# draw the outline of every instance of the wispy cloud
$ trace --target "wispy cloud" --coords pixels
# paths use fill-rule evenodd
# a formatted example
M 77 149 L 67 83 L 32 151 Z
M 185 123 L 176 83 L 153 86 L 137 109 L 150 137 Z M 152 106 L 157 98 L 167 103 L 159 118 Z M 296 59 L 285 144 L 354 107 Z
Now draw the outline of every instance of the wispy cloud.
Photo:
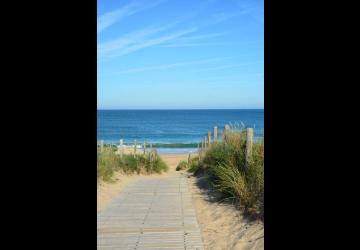
M 98 54 L 99 58 L 108 58 L 122 56 L 141 49 L 164 43 L 165 42 L 170 41 L 194 32 L 198 29 L 196 27 L 192 28 L 184 29 L 165 34 L 157 34 L 167 29 L 170 26 L 165 26 L 161 27 L 151 28 L 146 28 L 142 30 L 132 33 L 111 41 L 98 45 Z
M 264 22 L 264 4 L 262 0 L 257 1 L 249 0 L 234 0 L 234 1 L 238 6 L 243 14 L 247 14 L 259 22 L 262 23 Z
M 206 71 L 221 70 L 231 68 L 233 68 L 245 66 L 258 64 L 265 63 L 262 61 L 255 61 L 257 62 L 253 62 L 238 64 L 232 64 L 219 66 L 217 67 L 207 68 L 199 70 L 197 71 Z
M 161 47 L 166 47 L 170 48 L 175 47 L 194 47 L 217 46 L 230 45 L 234 45 L 234 43 L 175 43 L 171 44 L 161 45 Z
M 223 58 L 216 58 L 199 60 L 182 62 L 174 63 L 170 64 L 166 64 L 154 66 L 143 67 L 128 69 L 117 72 L 117 73 L 122 74 L 135 73 L 147 71 L 160 70 L 185 66 L 200 64 L 204 64 L 214 62 L 223 60 L 231 58 L 232 57 L 225 57 Z
M 135 43 L 123 49 L 123 50 L 113 54 L 112 56 L 120 56 L 128 54 L 135 51 L 149 47 L 160 44 L 164 42 L 172 40 L 182 36 L 196 31 L 196 28 L 192 28 L 183 30 L 171 33 L 155 38 Z
M 183 38 L 178 39 L 175 41 L 168 43 L 162 44 L 164 45 L 159 45 L 159 47 L 169 47 L 167 48 L 176 47 L 189 47 L 208 46 L 216 46 L 233 45 L 237 46 L 241 45 L 245 45 L 258 44 L 264 41 L 262 40 L 252 41 L 236 42 L 238 41 L 232 42 L 205 42 L 208 40 L 204 41 L 195 41 L 191 42 L 191 40 L 187 41 L 186 36 L 185 38 L 181 39 Z M 206 35 L 202 36 L 205 37 L 205 36 Z
M 99 54 L 102 55 L 106 56 L 107 54 L 111 54 L 112 52 L 124 49 L 128 46 L 129 46 L 135 43 L 140 42 L 149 37 L 167 29 L 168 27 L 169 26 L 164 26 L 160 27 L 149 27 L 133 32 L 127 34 L 119 38 L 111 40 L 110 41 L 99 44 L 97 49 Z
M 222 12 L 214 14 L 206 21 L 198 22 L 193 22 L 190 27 L 175 27 L 187 20 L 196 16 L 197 12 L 181 17 L 179 17 L 171 24 L 155 27 L 149 27 L 130 33 L 109 41 L 98 44 L 98 58 L 101 60 L 123 56 L 134 52 L 140 50 L 154 46 L 167 47 L 183 47 L 206 46 L 227 45 L 227 43 L 222 42 L 210 41 L 208 40 L 227 34 L 223 32 L 189 36 L 200 29 L 226 21 L 240 14 L 238 13 L 232 13 Z M 98 32 L 102 31 L 122 18 L 157 5 L 164 0 L 159 0 L 155 1 L 151 1 L 151 4 L 137 1 L 138 2 L 131 2 L 122 8 L 112 12 L 107 13 L 100 17 L 98 23 Z
M 129 3 L 121 8 L 106 13 L 102 15 L 98 18 L 97 25 L 97 31 L 98 33 L 102 31 L 124 18 L 145 10 L 156 6 L 165 0 L 154 0 L 152 1 L 133 1 Z
M 229 32 L 220 32 L 216 33 L 212 33 L 197 35 L 189 36 L 178 39 L 178 41 L 192 41 L 201 39 L 212 38 L 222 36 L 228 33 Z
M 219 33 L 213 33 L 198 35 L 189 36 L 176 39 L 176 41 L 172 41 L 159 46 L 162 47 L 181 47 L 200 46 L 219 45 L 224 45 L 224 43 L 211 43 L 201 42 L 201 40 L 219 37 L 224 35 L 228 33 L 226 32 L 223 32 Z
M 226 21 L 232 18 L 237 16 L 243 13 L 232 13 L 220 12 L 222 13 L 218 13 L 214 14 L 209 22 L 209 24 L 215 24 Z

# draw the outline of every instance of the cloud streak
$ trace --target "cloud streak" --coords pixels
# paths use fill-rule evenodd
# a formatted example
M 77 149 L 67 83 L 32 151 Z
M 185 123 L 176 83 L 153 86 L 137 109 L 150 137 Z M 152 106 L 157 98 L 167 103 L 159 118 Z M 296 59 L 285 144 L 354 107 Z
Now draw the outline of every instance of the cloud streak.
M 176 47 L 191 47 L 208 46 L 218 46 L 229 45 L 233 45 L 236 43 L 172 43 L 174 44 L 169 44 L 161 45 L 161 47 L 165 47 L 169 48 Z
M 204 22 L 197 23 L 193 23 L 191 27 L 187 27 L 179 28 L 174 30 L 173 28 L 187 19 L 192 18 L 195 13 L 178 19 L 171 24 L 157 27 L 150 27 L 127 34 L 120 37 L 98 45 L 98 58 L 101 60 L 123 56 L 143 49 L 155 46 L 162 47 L 186 47 L 224 45 L 230 45 L 223 42 L 210 42 L 207 40 L 225 35 L 226 32 L 187 36 L 203 28 L 224 22 L 242 13 L 238 13 L 218 12 L 220 13 L 213 14 L 212 17 Z M 98 33 L 125 17 L 157 5 L 165 0 L 158 0 L 146 5 L 146 4 L 139 2 L 132 2 L 120 9 L 105 14 L 99 18 L 98 25 Z
M 186 34 L 188 34 L 196 31 L 196 28 L 189 28 L 191 29 L 182 30 L 164 35 L 160 36 L 161 37 L 154 38 L 147 40 L 138 42 L 131 45 L 116 53 L 113 53 L 112 56 L 122 56 L 136 51 L 142 49 L 156 45 L 161 44 L 164 42 L 168 41 L 173 40 Z
M 201 40 L 210 38 L 214 38 L 222 36 L 227 33 L 226 32 L 223 32 L 219 33 L 213 33 L 198 35 L 183 37 L 169 43 L 166 43 L 162 45 L 159 46 L 162 47 L 187 47 L 200 46 L 219 45 L 226 45 L 223 43 L 207 43 L 201 42 Z
M 196 27 L 185 29 L 180 30 L 165 34 L 158 34 L 161 32 L 168 29 L 169 25 L 168 26 L 147 28 L 124 36 L 114 40 L 98 45 L 98 58 L 109 58 L 122 56 L 139 50 L 173 40 L 188 34 L 195 32 L 197 29 Z
M 167 29 L 167 25 L 162 27 L 148 27 L 144 29 L 129 33 L 119 38 L 111 40 L 107 42 L 102 43 L 98 45 L 98 53 L 102 55 L 105 55 L 117 50 L 121 50 L 135 43 L 140 42 L 147 38 L 160 32 Z
M 240 0 L 235 0 L 235 2 L 238 6 L 243 14 L 247 14 L 253 18 L 255 20 L 261 23 L 264 23 L 264 6 L 263 1 L 259 1 L 247 0 L 248 1 Z
M 97 25 L 97 33 L 101 32 L 112 25 L 126 17 L 133 15 L 137 13 L 156 6 L 165 0 L 161 0 L 155 1 L 156 0 L 152 1 L 133 1 L 126 5 L 121 8 L 106 13 L 102 15 L 98 18 Z
M 197 70 L 200 71 L 206 71 L 221 70 L 231 68 L 233 68 L 245 66 L 258 64 L 262 64 L 265 62 L 261 61 L 255 61 L 257 62 L 253 62 L 238 64 L 234 64 L 226 65 L 210 68 L 203 69 L 201 70 Z
M 135 73 L 147 71 L 160 70 L 166 69 L 179 67 L 184 66 L 200 64 L 204 64 L 208 63 L 213 62 L 224 60 L 229 58 L 231 57 L 228 57 L 224 58 L 218 58 L 199 60 L 183 62 L 168 64 L 161 65 L 155 66 L 143 67 L 128 69 L 117 72 L 117 73 L 122 74 Z

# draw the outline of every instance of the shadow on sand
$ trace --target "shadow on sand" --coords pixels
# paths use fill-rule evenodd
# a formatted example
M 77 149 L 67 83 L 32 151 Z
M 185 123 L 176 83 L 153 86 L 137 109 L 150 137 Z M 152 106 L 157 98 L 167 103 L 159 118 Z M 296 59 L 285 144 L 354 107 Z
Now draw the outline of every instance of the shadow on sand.
M 196 173 L 190 174 L 191 173 L 186 173 L 189 179 L 191 177 L 196 178 L 195 185 L 201 190 L 201 194 L 203 194 L 205 198 L 205 200 L 212 203 L 221 204 L 227 206 L 232 206 L 241 212 L 243 219 L 250 223 L 258 219 L 253 215 L 240 210 L 240 203 L 238 199 L 232 198 L 227 197 L 223 194 L 215 189 L 212 183 L 212 179 L 210 174 L 205 170 L 203 169 L 199 169 Z

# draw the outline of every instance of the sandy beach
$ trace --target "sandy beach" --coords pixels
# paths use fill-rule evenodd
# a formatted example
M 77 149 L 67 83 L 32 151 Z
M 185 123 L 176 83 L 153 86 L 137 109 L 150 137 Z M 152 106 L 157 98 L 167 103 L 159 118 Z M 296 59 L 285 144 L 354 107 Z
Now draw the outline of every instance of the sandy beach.
M 236 208 L 231 204 L 220 203 L 212 201 L 207 193 L 208 190 L 199 187 L 198 183 L 204 183 L 203 177 L 201 178 L 191 176 L 188 179 L 188 185 L 193 197 L 193 202 L 197 215 L 198 222 L 200 226 L 204 245 L 206 250 L 257 250 L 264 249 L 264 226 L 262 222 L 248 222 Z M 206 186 L 206 184 L 200 184 L 200 186 Z
M 106 208 L 113 198 L 117 196 L 123 189 L 128 184 L 141 179 L 148 178 L 153 178 L 153 176 L 166 176 L 175 172 L 175 169 L 178 163 L 182 160 L 188 160 L 188 154 L 162 154 L 161 156 L 164 161 L 168 164 L 169 168 L 168 172 L 162 174 L 144 175 L 136 175 L 138 174 L 129 175 L 119 172 L 114 173 L 114 177 L 115 183 L 107 183 L 101 182 L 98 187 L 97 192 L 97 211 L 98 213 L 105 208 Z M 133 150 L 127 150 L 123 153 L 133 153 Z M 137 153 L 141 153 L 141 150 L 137 150 Z
M 200 188 L 199 183 L 204 183 L 204 177 L 196 177 L 184 171 L 180 171 L 184 174 L 188 175 L 187 182 L 193 198 L 193 202 L 197 216 L 197 219 L 200 226 L 202 238 L 206 250 L 253 250 L 264 249 L 264 227 L 262 222 L 248 222 L 242 215 L 240 211 L 235 209 L 234 205 L 215 202 L 210 200 L 206 188 Z M 169 171 L 163 174 L 149 175 L 125 175 L 119 172 L 115 173 L 116 182 L 112 183 L 101 183 L 97 192 L 97 212 L 99 212 L 108 206 L 112 199 L 118 195 L 127 184 L 146 178 L 153 178 L 154 176 L 163 177 L 173 174 L 178 163 L 182 160 L 188 160 L 188 154 L 161 154 L 162 159 L 169 165 Z

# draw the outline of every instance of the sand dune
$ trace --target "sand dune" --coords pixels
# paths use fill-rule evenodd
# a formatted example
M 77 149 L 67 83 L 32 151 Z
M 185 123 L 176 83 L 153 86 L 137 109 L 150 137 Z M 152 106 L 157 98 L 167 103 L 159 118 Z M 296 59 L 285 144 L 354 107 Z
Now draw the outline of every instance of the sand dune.
M 188 185 L 193 197 L 193 201 L 197 216 L 197 219 L 200 226 L 204 245 L 206 250 L 253 250 L 264 249 L 264 227 L 262 222 L 255 222 L 249 223 L 233 205 L 214 202 L 209 199 L 206 188 L 200 188 L 198 183 L 203 182 L 205 185 L 204 177 L 200 179 L 182 171 L 182 173 L 188 175 Z M 98 188 L 97 201 L 97 210 L 98 212 L 105 208 L 113 198 L 117 196 L 126 185 L 132 182 L 145 178 L 151 178 L 155 175 L 125 175 L 119 172 L 115 174 L 115 178 L 118 179 L 115 183 L 101 183 Z M 160 155 L 169 166 L 169 171 L 160 175 L 156 175 L 157 177 L 162 176 L 167 176 L 173 174 L 178 163 L 182 160 L 188 160 L 188 154 L 164 154 Z
M 175 169 L 180 160 L 188 160 L 188 154 L 165 154 L 161 156 L 166 163 L 167 163 L 169 167 L 169 171 L 165 173 L 161 174 L 145 175 L 139 175 L 135 174 L 131 175 L 127 175 L 117 171 L 114 175 L 115 183 L 107 183 L 101 182 L 98 187 L 97 192 L 97 212 L 99 212 L 108 206 L 112 199 L 116 197 L 123 189 L 128 184 L 141 179 L 147 178 L 151 178 L 154 176 L 166 176 L 175 172 Z M 123 153 L 130 153 L 130 149 L 129 151 Z M 137 151 L 138 154 L 142 151 Z
M 204 246 L 208 250 L 257 250 L 264 249 L 264 227 L 262 222 L 255 222 L 249 223 L 242 215 L 240 211 L 236 209 L 232 204 L 227 204 L 210 201 L 206 188 L 203 189 L 199 187 L 198 183 L 203 181 L 205 184 L 205 181 L 191 175 L 188 179 L 188 185 L 193 196 L 193 201 L 197 215 L 198 222 L 201 228 Z

